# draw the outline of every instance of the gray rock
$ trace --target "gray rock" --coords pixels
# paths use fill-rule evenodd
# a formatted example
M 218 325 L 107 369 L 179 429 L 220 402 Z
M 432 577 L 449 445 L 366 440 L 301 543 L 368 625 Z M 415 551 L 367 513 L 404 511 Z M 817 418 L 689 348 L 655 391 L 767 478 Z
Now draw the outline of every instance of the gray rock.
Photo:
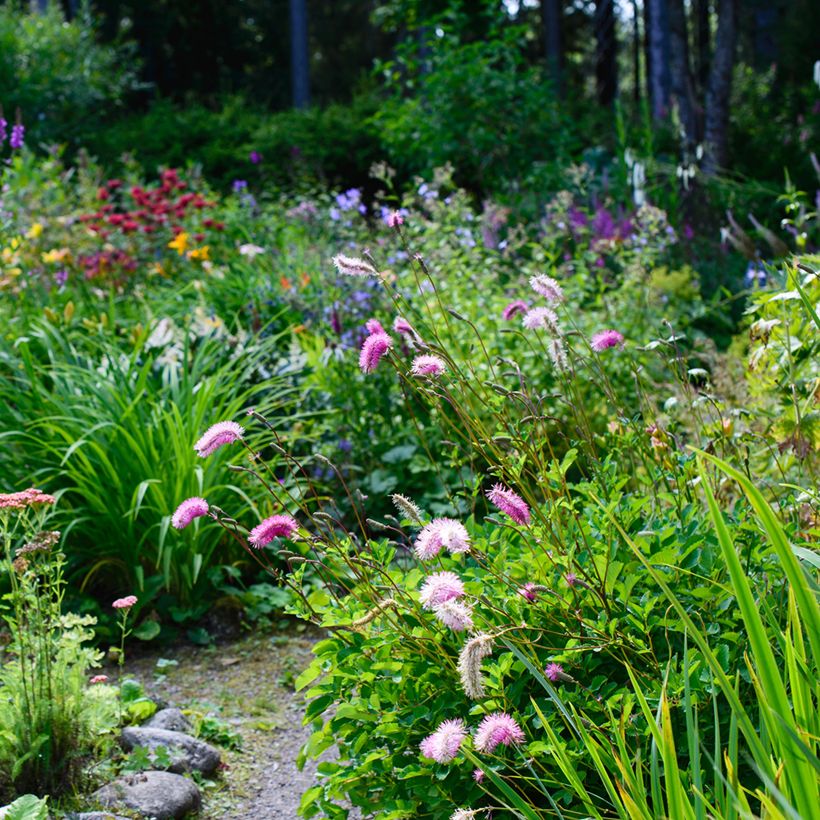
M 166 747 L 172 763 L 167 767 L 169 771 L 179 773 L 197 771 L 207 775 L 215 771 L 220 763 L 220 753 L 215 747 L 181 732 L 145 727 L 128 727 L 122 731 L 121 742 L 128 751 L 140 746 L 148 749 L 152 759 L 152 765 L 155 765 L 156 751 L 159 747 Z
M 149 728 L 161 729 L 180 732 L 190 732 L 192 728 L 191 723 L 181 710 L 175 707 L 170 707 L 157 711 L 143 726 Z
M 201 801 L 199 789 L 191 780 L 180 775 L 167 772 L 149 771 L 142 773 L 124 776 L 101 788 L 92 796 L 98 803 L 107 808 L 118 809 L 129 809 L 156 820 L 167 820 L 184 817 L 188 813 L 199 809 Z

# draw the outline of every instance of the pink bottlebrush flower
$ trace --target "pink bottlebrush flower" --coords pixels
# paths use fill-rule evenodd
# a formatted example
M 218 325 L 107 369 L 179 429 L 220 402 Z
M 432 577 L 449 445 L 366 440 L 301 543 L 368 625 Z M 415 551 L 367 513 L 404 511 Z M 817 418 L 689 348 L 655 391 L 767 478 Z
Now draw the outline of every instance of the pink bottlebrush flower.
M 414 329 L 408 321 L 401 316 L 397 316 L 394 320 L 393 325 L 393 330 L 402 335 L 416 336 L 416 334 Z
M 431 354 L 423 354 L 414 358 L 411 369 L 412 374 L 416 376 L 426 376 L 437 377 L 442 375 L 447 371 L 446 363 L 439 356 Z
M 530 278 L 530 285 L 534 291 L 547 299 L 551 302 L 559 303 L 564 301 L 564 293 L 562 288 L 556 280 L 546 275 L 540 274 Z
M 524 741 L 525 737 L 524 733 L 518 725 L 514 718 L 503 712 L 496 712 L 484 718 L 478 728 L 474 740 L 474 746 L 477 751 L 488 753 L 492 753 L 498 745 L 518 744 Z
M 119 609 L 123 609 L 127 610 L 133 607 L 138 602 L 138 598 L 132 594 L 123 598 L 117 599 L 111 604 L 112 608 Z
M 373 318 L 371 318 L 366 322 L 365 327 L 369 334 L 380 333 L 386 333 L 383 327 L 379 321 Z
M 591 348 L 596 352 L 601 352 L 609 348 L 622 345 L 624 341 L 624 337 L 619 331 L 612 329 L 608 329 L 597 333 L 592 336 L 591 343 Z
M 571 587 L 575 586 L 578 580 L 577 575 L 572 572 L 567 572 L 565 576 L 566 583 Z
M 526 314 L 530 308 L 527 303 L 521 300 L 516 300 L 506 305 L 502 312 L 502 317 L 505 321 L 509 321 L 519 314 Z
M 367 337 L 362 345 L 359 362 L 360 369 L 366 374 L 374 371 L 378 365 L 381 359 L 393 345 L 393 340 L 389 335 L 383 332 L 379 333 L 373 333 Z
M 222 421 L 211 426 L 193 446 L 198 455 L 203 458 L 210 455 L 222 446 L 242 439 L 244 434 L 244 428 L 235 422 L 231 421 Z
M 553 337 L 548 341 L 547 350 L 549 356 L 556 370 L 563 372 L 567 372 L 569 365 L 566 349 L 562 340 L 557 337 Z
M 523 525 L 528 525 L 530 521 L 530 509 L 524 500 L 516 493 L 500 484 L 495 484 L 491 490 L 487 491 L 487 498 L 499 509 L 505 513 L 517 523 Z
M 90 678 L 89 683 L 93 685 L 98 684 L 104 683 L 108 681 L 108 676 L 104 674 L 100 674 L 94 676 Z
M 524 316 L 522 322 L 525 329 L 545 329 L 554 334 L 560 333 L 560 327 L 557 316 L 552 309 L 545 307 L 537 307 L 528 311 Z
M 387 225 L 391 228 L 397 228 L 404 224 L 404 217 L 398 210 L 394 210 L 388 215 L 387 220 Z
M 422 755 L 439 763 L 447 763 L 453 760 L 457 755 L 461 745 L 467 735 L 463 719 L 443 721 L 437 728 L 434 733 L 425 738 L 420 745 Z
M 177 529 L 182 529 L 186 527 L 196 518 L 206 516 L 209 511 L 209 505 L 205 499 L 198 497 L 193 497 L 187 499 L 180 504 L 172 517 L 171 525 Z
M 530 582 L 523 585 L 523 587 L 519 588 L 518 593 L 520 595 L 526 600 L 531 603 L 535 602 L 537 599 L 537 594 L 536 585 Z
M 569 681 L 570 677 L 565 673 L 562 666 L 557 663 L 549 663 L 545 669 L 545 675 L 550 682 L 555 683 Z
M 348 276 L 378 276 L 378 271 L 368 262 L 362 259 L 338 254 L 331 259 L 339 273 Z
M 426 560 L 438 554 L 444 546 L 452 555 L 469 551 L 470 547 L 470 537 L 465 527 L 458 521 L 447 518 L 437 518 L 423 528 L 416 539 L 415 548 L 416 555 L 422 560 Z
M 265 519 L 250 532 L 248 540 L 253 547 L 261 548 L 267 545 L 275 538 L 291 538 L 298 529 L 298 523 L 291 515 L 273 515 Z
M 463 582 L 455 573 L 446 571 L 433 574 L 426 578 L 420 590 L 420 600 L 424 609 L 431 610 L 442 603 L 462 597 L 465 593 Z
M 435 617 L 443 624 L 454 631 L 462 631 L 473 628 L 472 611 L 469 605 L 457 600 L 447 600 L 433 609 Z
M 472 777 L 476 783 L 481 784 L 485 778 L 485 774 L 482 769 L 476 768 L 473 772 Z

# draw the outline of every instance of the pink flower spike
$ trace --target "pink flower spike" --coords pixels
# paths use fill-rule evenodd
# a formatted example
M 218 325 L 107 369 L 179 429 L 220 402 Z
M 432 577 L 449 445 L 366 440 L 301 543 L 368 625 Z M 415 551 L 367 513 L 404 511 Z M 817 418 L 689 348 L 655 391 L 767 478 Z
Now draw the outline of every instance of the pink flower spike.
M 379 333 L 373 333 L 367 337 L 362 345 L 359 362 L 359 366 L 363 373 L 370 373 L 374 371 L 378 365 L 381 359 L 393 345 L 393 341 L 389 335 L 383 332 Z
M 427 560 L 436 556 L 444 546 L 452 554 L 464 553 L 470 550 L 470 537 L 465 527 L 459 522 L 453 519 L 445 518 L 437 518 L 423 528 L 417 537 L 414 549 L 417 556 L 422 560 Z
M 528 525 L 530 522 L 530 509 L 524 500 L 516 493 L 500 484 L 496 484 L 492 489 L 487 492 L 488 499 L 497 507 L 511 518 L 517 523 L 523 525 Z
M 474 740 L 474 746 L 476 750 L 481 752 L 492 753 L 498 745 L 508 745 L 522 743 L 525 738 L 524 733 L 513 718 L 504 712 L 496 712 L 484 718 L 478 728 Z
M 433 610 L 439 605 L 451 600 L 455 600 L 463 596 L 465 592 L 463 583 L 455 573 L 445 571 L 433 574 L 426 578 L 420 590 L 420 600 L 424 609 Z
M 550 682 L 557 683 L 566 680 L 568 676 L 564 672 L 563 667 L 557 663 L 549 663 L 545 669 L 545 675 Z
M 373 318 L 371 318 L 366 322 L 365 327 L 369 334 L 380 333 L 384 334 L 385 330 L 379 321 Z
M 594 334 L 591 340 L 591 348 L 596 352 L 601 352 L 609 348 L 622 345 L 624 341 L 624 337 L 619 331 L 612 329 L 608 329 Z
M 98 684 L 104 683 L 108 681 L 108 676 L 104 674 L 94 675 L 91 679 L 90 677 L 89 683 L 93 685 Z
M 527 303 L 521 300 L 516 300 L 506 305 L 502 312 L 502 317 L 505 321 L 509 321 L 517 315 L 528 313 L 529 307 Z
M 267 545 L 275 538 L 291 538 L 298 529 L 298 523 L 291 515 L 275 515 L 265 519 L 250 532 L 248 540 L 251 545 L 256 548 L 261 548 Z
M 423 756 L 439 763 L 447 763 L 453 760 L 457 755 L 461 745 L 467 735 L 463 720 L 457 719 L 442 722 L 435 731 L 421 742 L 420 749 Z
M 447 369 L 445 362 L 439 356 L 431 354 L 425 354 L 415 357 L 412 364 L 411 371 L 414 376 L 419 376 L 438 377 L 444 374 Z
M 522 322 L 524 328 L 532 330 L 535 329 L 545 329 L 551 333 L 556 334 L 560 332 L 560 328 L 557 315 L 552 309 L 545 307 L 537 307 L 528 311 L 524 316 Z
M 565 576 L 566 583 L 571 587 L 575 586 L 578 580 L 577 575 L 572 572 L 567 572 Z
M 535 292 L 544 297 L 551 302 L 559 303 L 564 301 L 564 291 L 556 280 L 546 275 L 541 274 L 531 277 L 529 281 L 532 288 Z
M 209 505 L 205 499 L 198 497 L 193 497 L 187 499 L 180 504 L 172 517 L 172 526 L 177 529 L 182 529 L 186 527 L 196 518 L 208 515 L 209 511 Z
M 483 770 L 476 768 L 473 772 L 472 777 L 476 783 L 481 784 L 485 778 L 485 774 Z
M 537 598 L 536 584 L 530 582 L 525 584 L 523 587 L 519 588 L 518 593 L 520 595 L 526 600 L 531 603 L 535 602 Z
M 113 602 L 111 606 L 116 609 L 124 609 L 128 610 L 134 606 L 138 602 L 138 598 L 132 594 L 123 598 L 118 599 Z
M 193 446 L 198 455 L 203 458 L 210 455 L 222 446 L 242 439 L 244 434 L 244 428 L 235 422 L 231 421 L 222 421 L 211 426 Z
M 387 219 L 387 223 L 390 228 L 397 228 L 404 224 L 404 217 L 398 210 L 394 210 L 388 215 Z
M 400 316 L 398 316 L 394 319 L 393 326 L 393 330 L 402 335 L 416 336 L 415 331 L 411 324 L 407 320 Z
M 473 628 L 472 611 L 469 605 L 457 600 L 448 600 L 434 608 L 434 614 L 439 621 L 446 626 L 454 631 L 464 631 Z

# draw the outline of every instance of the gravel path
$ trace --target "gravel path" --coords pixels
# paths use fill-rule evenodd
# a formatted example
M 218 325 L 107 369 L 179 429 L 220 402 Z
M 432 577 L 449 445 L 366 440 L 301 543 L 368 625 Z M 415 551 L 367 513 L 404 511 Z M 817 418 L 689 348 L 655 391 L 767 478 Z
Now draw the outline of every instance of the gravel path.
M 302 624 L 286 621 L 273 631 L 252 634 L 236 642 L 216 647 L 188 646 L 166 650 L 166 657 L 178 663 L 170 667 L 156 654 L 127 660 L 126 673 L 142 682 L 149 696 L 198 713 L 214 715 L 228 722 L 242 737 L 242 751 L 223 751 L 223 759 L 228 767 L 214 787 L 206 790 L 202 817 L 208 820 L 243 818 L 247 820 L 296 820 L 301 794 L 312 785 L 316 762 L 310 761 L 301 772 L 296 765 L 297 754 L 310 733 L 302 724 L 302 698 L 292 690 L 292 681 L 310 661 L 312 644 L 322 636 Z

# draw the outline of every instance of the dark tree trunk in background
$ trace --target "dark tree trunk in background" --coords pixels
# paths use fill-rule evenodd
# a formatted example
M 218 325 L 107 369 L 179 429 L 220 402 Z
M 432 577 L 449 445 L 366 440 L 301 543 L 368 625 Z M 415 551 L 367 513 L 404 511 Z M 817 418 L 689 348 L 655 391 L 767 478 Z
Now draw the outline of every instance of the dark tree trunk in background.
M 633 66 L 634 88 L 633 94 L 635 103 L 639 103 L 641 99 L 641 72 L 640 65 L 641 43 L 640 14 L 637 0 L 632 0 L 633 16 Z
M 617 68 L 617 40 L 615 24 L 614 0 L 596 0 L 595 15 L 596 61 L 596 80 L 597 98 L 600 105 L 609 106 L 613 103 L 617 94 L 618 83 Z
M 677 106 L 684 139 L 685 148 L 690 154 L 698 142 L 697 113 L 697 102 L 690 65 L 687 23 L 683 0 L 667 0 L 669 28 L 669 59 L 671 92 L 674 102 Z
M 729 106 L 737 36 L 737 0 L 718 0 L 718 22 L 714 55 L 706 94 L 704 135 L 705 151 L 702 169 L 705 175 L 713 175 L 720 169 L 726 167 L 728 156 L 728 140 Z
M 699 95 L 703 95 L 707 87 L 710 67 L 711 39 L 710 28 L 710 5 L 709 0 L 695 0 L 693 9 L 694 17 L 695 76 Z
M 294 107 L 301 109 L 310 105 L 309 78 L 309 53 L 307 4 L 306 0 L 289 0 L 290 10 L 291 71 L 292 99 Z
M 560 95 L 562 88 L 562 51 L 561 22 L 563 10 L 562 5 L 562 0 L 542 0 L 540 5 L 545 58 L 547 71 Z
M 652 116 L 655 121 L 664 119 L 667 115 L 669 110 L 668 22 L 666 0 L 645 0 L 647 15 L 647 33 L 649 65 L 648 78 Z

